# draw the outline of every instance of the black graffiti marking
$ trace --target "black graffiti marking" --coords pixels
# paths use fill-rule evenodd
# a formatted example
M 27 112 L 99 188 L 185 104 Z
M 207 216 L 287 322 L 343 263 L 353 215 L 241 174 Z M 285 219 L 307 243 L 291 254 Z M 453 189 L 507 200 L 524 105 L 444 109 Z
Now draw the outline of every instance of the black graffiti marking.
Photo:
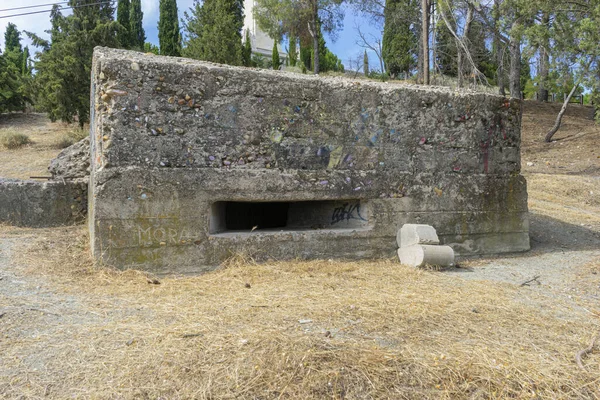
M 340 207 L 335 208 L 332 215 L 332 219 L 331 223 L 332 225 L 342 221 L 348 221 L 354 219 L 364 221 L 368 221 L 360 215 L 360 203 L 356 203 L 352 204 L 348 203 L 345 203 Z

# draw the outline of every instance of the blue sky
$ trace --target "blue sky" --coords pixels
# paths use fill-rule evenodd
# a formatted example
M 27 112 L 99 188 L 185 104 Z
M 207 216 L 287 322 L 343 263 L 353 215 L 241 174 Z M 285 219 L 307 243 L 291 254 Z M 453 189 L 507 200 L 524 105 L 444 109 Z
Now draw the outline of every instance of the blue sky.
M 356 44 L 358 37 L 355 28 L 356 24 L 360 25 L 363 32 L 381 37 L 381 27 L 374 26 L 369 19 L 357 14 L 354 10 L 347 8 L 346 10 L 343 28 L 338 34 L 335 42 L 326 34 L 327 44 L 331 51 L 339 57 L 347 67 L 349 57 L 355 57 L 362 54 L 364 50 Z M 49 13 L 42 13 L 32 15 L 0 19 L 0 48 L 4 47 L 4 32 L 9 21 L 13 22 L 20 31 L 27 30 L 48 38 L 44 31 L 50 28 Z M 158 45 L 157 23 L 158 19 L 158 0 L 141 0 L 144 14 L 144 27 L 148 41 Z M 0 0 L 0 9 L 6 9 L 10 8 L 51 3 L 53 0 Z M 184 17 L 183 12 L 189 9 L 193 4 L 193 0 L 177 0 L 180 18 Z M 51 7 L 41 7 L 34 9 L 0 12 L 0 16 L 15 14 L 22 12 L 43 10 Z M 373 69 L 378 63 L 375 54 L 370 54 L 370 64 Z M 23 33 L 23 46 L 31 43 Z

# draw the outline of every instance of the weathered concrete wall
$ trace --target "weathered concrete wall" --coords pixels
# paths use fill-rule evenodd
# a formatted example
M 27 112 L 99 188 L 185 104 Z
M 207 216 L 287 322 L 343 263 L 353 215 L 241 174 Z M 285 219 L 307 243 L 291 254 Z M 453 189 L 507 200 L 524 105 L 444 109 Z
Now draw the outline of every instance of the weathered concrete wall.
M 193 272 L 210 268 L 236 252 L 247 251 L 259 258 L 377 258 L 394 256 L 396 231 L 405 223 L 429 224 L 436 228 L 442 243 L 451 245 L 459 255 L 496 253 L 529 250 L 526 183 L 520 172 L 520 102 L 492 95 L 454 92 L 450 90 L 288 74 L 272 71 L 245 69 L 98 47 L 94 57 L 92 86 L 93 108 L 89 221 L 94 255 L 120 267 L 141 267 L 159 272 Z M 268 230 L 261 228 L 261 214 L 287 214 L 287 225 Z M 248 209 L 225 206 L 225 202 L 290 202 L 282 212 L 277 204 Z M 227 229 L 235 225 L 234 217 L 244 221 L 245 229 Z
M 85 219 L 87 202 L 87 182 L 83 180 L 40 182 L 0 178 L 0 222 L 18 226 L 35 227 L 49 227 L 67 225 L 81 222 Z

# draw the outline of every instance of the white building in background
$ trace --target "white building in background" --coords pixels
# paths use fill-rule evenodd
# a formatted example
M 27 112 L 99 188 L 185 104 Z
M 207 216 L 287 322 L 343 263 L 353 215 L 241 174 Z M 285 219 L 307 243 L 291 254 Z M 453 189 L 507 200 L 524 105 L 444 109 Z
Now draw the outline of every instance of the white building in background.
M 244 0 L 244 11 L 245 15 L 244 22 L 244 27 L 242 32 L 243 40 L 245 41 L 247 32 L 250 31 L 250 36 L 253 54 L 260 54 L 267 58 L 271 58 L 274 42 L 275 41 L 258 27 L 258 24 L 254 17 L 253 11 L 256 1 L 254 0 Z M 278 49 L 281 59 L 284 60 L 287 56 L 286 52 L 282 49 L 281 45 L 278 45 Z

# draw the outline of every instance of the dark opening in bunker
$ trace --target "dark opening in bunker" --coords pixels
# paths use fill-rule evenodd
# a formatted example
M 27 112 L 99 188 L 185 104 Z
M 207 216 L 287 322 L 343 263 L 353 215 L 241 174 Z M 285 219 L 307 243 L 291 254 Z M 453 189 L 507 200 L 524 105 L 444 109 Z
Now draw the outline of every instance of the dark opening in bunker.
M 330 229 L 352 229 L 367 228 L 369 224 L 370 210 L 368 202 L 357 200 L 327 200 L 323 201 L 262 202 L 219 201 L 212 204 L 209 217 L 209 228 L 210 234 L 233 232 L 288 231 Z

